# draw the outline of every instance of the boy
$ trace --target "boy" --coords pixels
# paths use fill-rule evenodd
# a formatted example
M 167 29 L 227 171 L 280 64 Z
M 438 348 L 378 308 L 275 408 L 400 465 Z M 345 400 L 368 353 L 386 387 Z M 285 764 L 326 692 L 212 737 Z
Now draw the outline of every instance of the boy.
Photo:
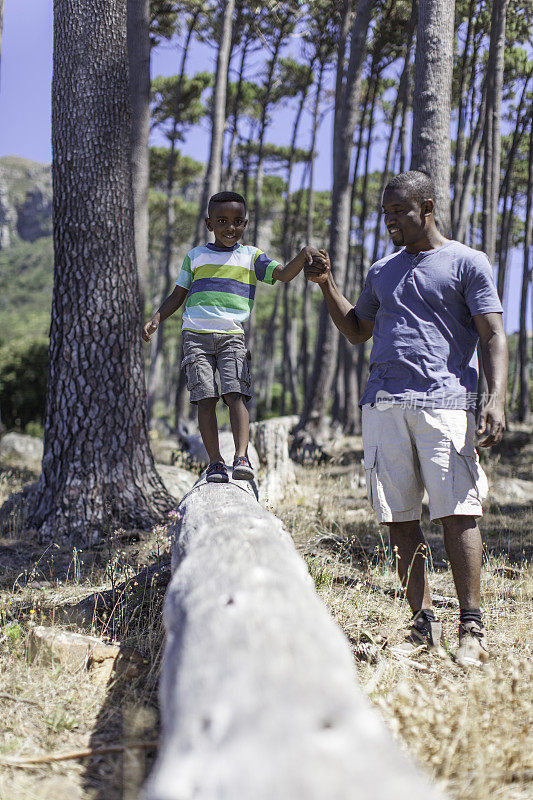
M 207 229 L 215 234 L 215 242 L 193 248 L 185 258 L 173 292 L 144 326 L 142 336 L 148 343 L 160 323 L 175 312 L 185 301 L 182 326 L 184 356 L 181 367 L 186 369 L 187 387 L 191 394 L 191 402 L 198 405 L 198 424 L 209 458 L 206 480 L 212 482 L 229 482 L 228 473 L 220 452 L 215 409 L 219 396 L 214 369 L 219 371 L 222 397 L 229 408 L 230 420 L 235 446 L 235 457 L 233 463 L 233 479 L 252 480 L 254 475 L 247 453 L 249 438 L 249 415 L 245 403 L 252 395 L 243 327 L 252 310 L 257 280 L 273 285 L 276 280 L 291 281 L 302 269 L 306 263 L 323 262 L 324 255 L 307 246 L 285 267 L 270 259 L 255 246 L 238 244 L 247 227 L 246 204 L 242 195 L 232 192 L 221 192 L 212 196 L 208 205 Z

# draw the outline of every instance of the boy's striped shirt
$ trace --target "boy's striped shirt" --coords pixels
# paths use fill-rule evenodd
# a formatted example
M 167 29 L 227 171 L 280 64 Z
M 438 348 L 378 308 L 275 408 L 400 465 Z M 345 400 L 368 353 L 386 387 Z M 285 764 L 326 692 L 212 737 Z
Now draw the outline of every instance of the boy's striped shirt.
M 185 258 L 176 284 L 188 290 L 183 317 L 182 329 L 210 333 L 243 333 L 243 324 L 250 315 L 254 303 L 255 289 L 258 280 L 272 285 L 275 281 L 273 274 L 278 262 L 270 259 L 256 246 L 236 244 L 233 248 L 223 248 L 213 244 L 205 244 L 197 247 L 190 251 Z

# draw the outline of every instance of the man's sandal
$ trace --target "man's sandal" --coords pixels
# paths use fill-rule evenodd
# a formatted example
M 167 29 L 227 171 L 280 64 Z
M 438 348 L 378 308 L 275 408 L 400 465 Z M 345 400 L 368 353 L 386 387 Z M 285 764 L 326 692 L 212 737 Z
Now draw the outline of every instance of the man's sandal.
M 212 462 L 208 467 L 206 473 L 206 481 L 208 482 L 225 483 L 229 482 L 229 478 L 227 470 L 225 464 L 222 462 Z

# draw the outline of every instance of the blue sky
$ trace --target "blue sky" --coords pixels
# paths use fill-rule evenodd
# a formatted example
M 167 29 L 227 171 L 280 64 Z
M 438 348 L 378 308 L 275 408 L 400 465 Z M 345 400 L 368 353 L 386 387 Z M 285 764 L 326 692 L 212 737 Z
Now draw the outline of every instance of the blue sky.
M 0 81 L 0 156 L 17 155 L 45 163 L 51 161 L 51 132 L 50 93 L 52 69 L 53 17 L 53 0 L 5 0 Z M 331 184 L 331 113 L 325 117 L 320 131 L 316 169 L 316 188 L 328 189 Z M 509 313 L 505 313 L 505 325 L 508 332 L 518 328 L 518 299 L 520 291 L 522 267 L 522 253 L 515 252 L 511 261 L 508 300 Z M 179 54 L 174 45 L 164 44 L 154 51 L 152 57 L 152 75 L 177 73 Z M 182 146 L 183 152 L 199 160 L 206 160 L 208 153 L 208 125 L 205 121 L 196 127 Z M 194 45 L 188 64 L 188 73 L 215 68 L 215 50 L 206 46 Z M 287 129 L 291 122 L 291 115 L 282 109 L 271 128 L 270 141 L 285 144 L 287 139 Z M 309 145 L 308 129 L 310 121 L 308 116 L 299 145 L 304 147 Z M 531 309 L 527 317 L 531 320 Z

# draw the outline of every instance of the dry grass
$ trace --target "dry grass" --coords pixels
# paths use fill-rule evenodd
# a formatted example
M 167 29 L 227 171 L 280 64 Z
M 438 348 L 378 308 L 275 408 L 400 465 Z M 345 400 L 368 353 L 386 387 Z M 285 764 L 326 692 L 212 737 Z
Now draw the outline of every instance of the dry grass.
M 444 789 L 456 800 L 524 800 L 532 795 L 532 695 L 533 661 L 531 655 L 533 573 L 521 556 L 530 541 L 533 517 L 532 507 L 492 504 L 482 523 L 487 549 L 483 572 L 483 605 L 493 656 L 486 668 L 465 674 L 449 658 L 441 660 L 425 655 L 411 661 L 394 658 L 384 643 L 399 638 L 410 614 L 389 563 L 388 546 L 366 502 L 360 480 L 352 480 L 353 466 L 333 462 L 326 466 L 302 469 L 298 477 L 303 490 L 298 501 L 276 509 L 308 564 L 320 594 L 358 652 L 366 644 L 375 662 L 357 661 L 360 683 L 395 734 Z M 19 533 L 15 519 L 8 538 L 0 541 L 0 711 L 3 723 L 0 735 L 0 757 L 60 751 L 158 738 L 157 682 L 163 638 L 160 591 L 150 590 L 133 606 L 118 606 L 114 613 L 94 623 L 93 632 L 137 648 L 150 660 L 150 671 L 132 683 L 101 686 L 92 683 L 89 674 L 27 663 L 26 642 L 30 625 L 51 618 L 59 605 L 76 602 L 96 589 L 107 588 L 160 557 L 165 543 L 144 532 L 116 532 L 100 550 L 64 552 L 52 547 L 45 550 Z M 122 755 L 107 755 L 27 769 L 0 768 L 0 800 L 120 800 L 134 800 L 154 758 L 150 751 L 127 751 Z M 434 559 L 430 564 L 432 589 L 444 598 L 455 596 L 438 526 L 425 524 Z M 456 646 L 457 609 L 446 605 L 439 609 L 450 651 Z M 0 474 L 0 501 L 30 476 L 13 472 Z

